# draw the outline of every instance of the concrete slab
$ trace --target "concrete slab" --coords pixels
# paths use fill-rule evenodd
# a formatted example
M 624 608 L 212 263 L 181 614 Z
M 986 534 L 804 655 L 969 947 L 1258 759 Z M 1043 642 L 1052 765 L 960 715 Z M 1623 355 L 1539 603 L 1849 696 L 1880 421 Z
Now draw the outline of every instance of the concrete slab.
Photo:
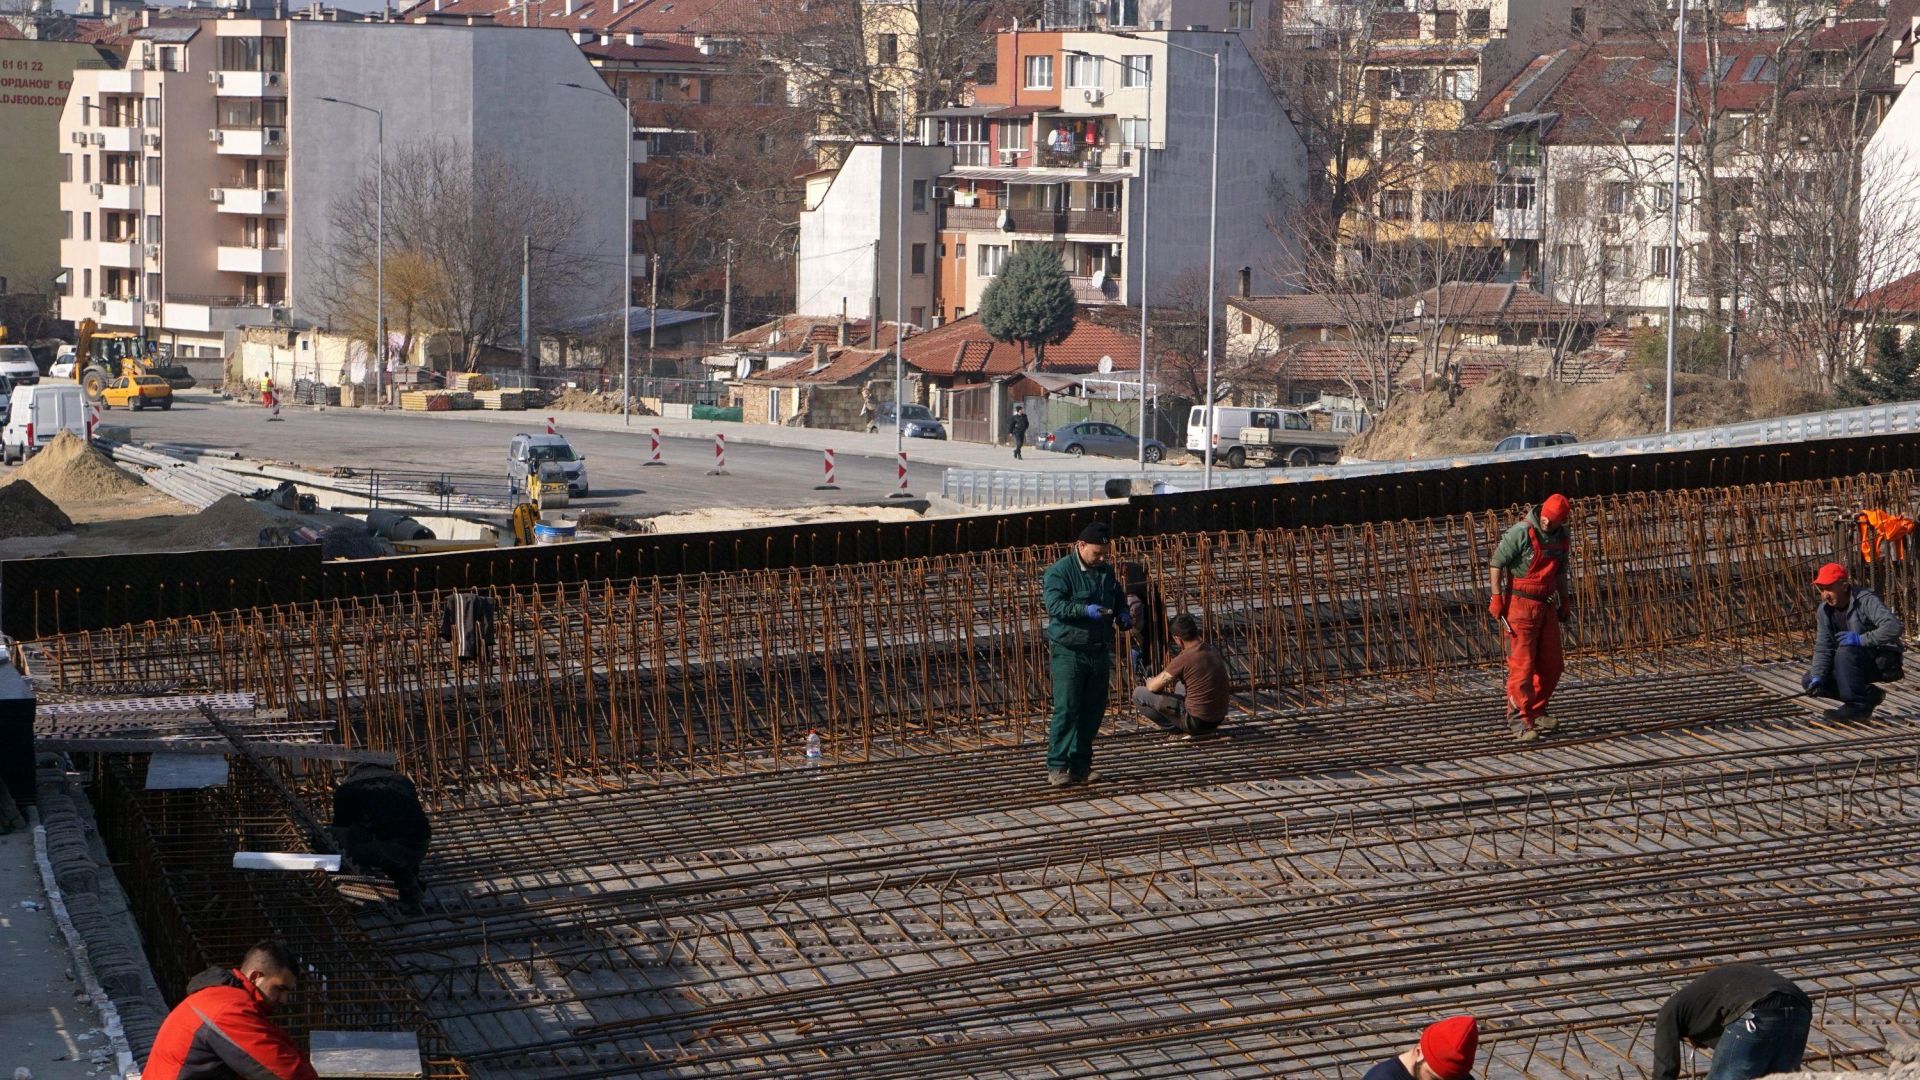
M 340 1031 L 317 1030 L 311 1033 L 310 1056 L 316 1072 L 323 1078 L 415 1078 L 424 1074 L 417 1034 L 410 1032 Z
M 225 786 L 229 777 L 228 761 L 223 754 L 156 754 L 149 758 L 145 784 L 146 790 L 192 790 Z

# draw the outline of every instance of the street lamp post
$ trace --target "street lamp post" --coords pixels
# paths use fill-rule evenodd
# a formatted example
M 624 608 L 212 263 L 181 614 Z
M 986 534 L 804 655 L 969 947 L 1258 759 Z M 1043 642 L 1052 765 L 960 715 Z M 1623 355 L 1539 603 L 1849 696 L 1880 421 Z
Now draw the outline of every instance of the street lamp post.
M 376 119 L 377 151 L 376 204 L 376 309 L 374 391 L 376 406 L 380 403 L 382 395 L 382 376 L 387 348 L 384 311 L 384 111 L 380 109 L 332 97 L 320 97 L 320 101 L 338 104 L 373 114 Z
M 616 102 L 622 109 L 625 150 L 625 163 L 622 181 L 620 185 L 623 244 L 623 281 L 619 294 L 623 316 L 623 375 L 622 410 L 623 425 L 630 425 L 632 317 L 632 251 L 633 247 L 632 210 L 633 167 L 632 152 L 634 135 L 630 102 L 604 88 L 589 87 L 578 83 L 568 82 L 561 85 L 601 96 Z M 650 261 L 649 271 L 657 292 L 657 272 Z M 650 373 L 653 352 L 650 343 L 649 351 Z M 650 340 L 653 320 L 650 316 Z
M 1682 123 L 1685 80 L 1685 36 L 1688 7 L 1687 0 L 1679 0 L 1676 40 L 1673 136 L 1673 165 L 1670 200 L 1669 286 L 1668 300 L 1664 430 L 1671 433 L 1673 420 L 1673 384 L 1675 368 L 1680 280 L 1679 255 L 1679 233 L 1681 206 L 1682 162 Z
M 1203 489 L 1210 489 L 1214 455 L 1215 431 L 1215 373 L 1216 323 L 1218 303 L 1216 289 L 1218 223 L 1219 141 L 1221 103 L 1221 53 L 1193 48 L 1162 39 L 1146 38 L 1139 34 L 1122 32 L 1114 36 L 1132 40 L 1157 41 L 1167 48 L 1206 58 L 1212 63 L 1213 107 L 1212 112 L 1207 296 L 1208 302 L 1203 457 Z M 1142 299 L 1144 304 L 1145 294 L 1143 281 Z

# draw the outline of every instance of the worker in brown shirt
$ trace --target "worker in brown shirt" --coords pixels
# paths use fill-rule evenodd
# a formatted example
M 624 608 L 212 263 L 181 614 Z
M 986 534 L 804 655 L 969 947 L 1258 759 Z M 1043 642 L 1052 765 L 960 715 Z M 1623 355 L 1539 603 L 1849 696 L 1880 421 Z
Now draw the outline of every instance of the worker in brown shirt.
M 1183 613 L 1170 620 L 1170 630 L 1178 652 L 1161 673 L 1153 676 L 1134 691 L 1133 700 L 1142 716 L 1168 729 L 1196 738 L 1212 734 L 1225 719 L 1229 703 L 1230 689 L 1227 669 L 1222 657 L 1203 640 L 1197 620 Z M 1177 685 L 1183 693 L 1173 693 Z

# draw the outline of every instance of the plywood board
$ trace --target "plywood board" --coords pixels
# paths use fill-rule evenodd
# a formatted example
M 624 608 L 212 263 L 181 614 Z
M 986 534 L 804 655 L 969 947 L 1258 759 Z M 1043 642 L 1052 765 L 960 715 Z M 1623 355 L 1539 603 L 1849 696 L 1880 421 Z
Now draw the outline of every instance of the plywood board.
M 311 1033 L 311 1062 L 321 1078 L 416 1078 L 424 1075 L 417 1035 L 412 1032 L 375 1031 L 333 1031 L 317 1030 Z
M 163 753 L 149 758 L 145 784 L 146 790 L 191 790 L 227 786 L 229 775 L 228 762 L 223 754 Z

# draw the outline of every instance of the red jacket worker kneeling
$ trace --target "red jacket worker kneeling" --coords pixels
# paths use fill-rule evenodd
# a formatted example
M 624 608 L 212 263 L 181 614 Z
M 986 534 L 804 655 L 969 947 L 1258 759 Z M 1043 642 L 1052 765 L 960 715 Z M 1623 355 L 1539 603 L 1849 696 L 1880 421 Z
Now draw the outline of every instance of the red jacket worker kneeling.
M 210 969 L 190 982 L 188 996 L 174 1008 L 160 1028 L 142 1074 L 143 1080 L 223 1080 L 238 1077 L 284 1080 L 318 1080 L 316 1071 L 291 1037 L 268 1018 L 270 1010 L 288 1000 L 297 983 L 297 961 L 284 944 L 264 941 L 249 950 L 238 969 Z

